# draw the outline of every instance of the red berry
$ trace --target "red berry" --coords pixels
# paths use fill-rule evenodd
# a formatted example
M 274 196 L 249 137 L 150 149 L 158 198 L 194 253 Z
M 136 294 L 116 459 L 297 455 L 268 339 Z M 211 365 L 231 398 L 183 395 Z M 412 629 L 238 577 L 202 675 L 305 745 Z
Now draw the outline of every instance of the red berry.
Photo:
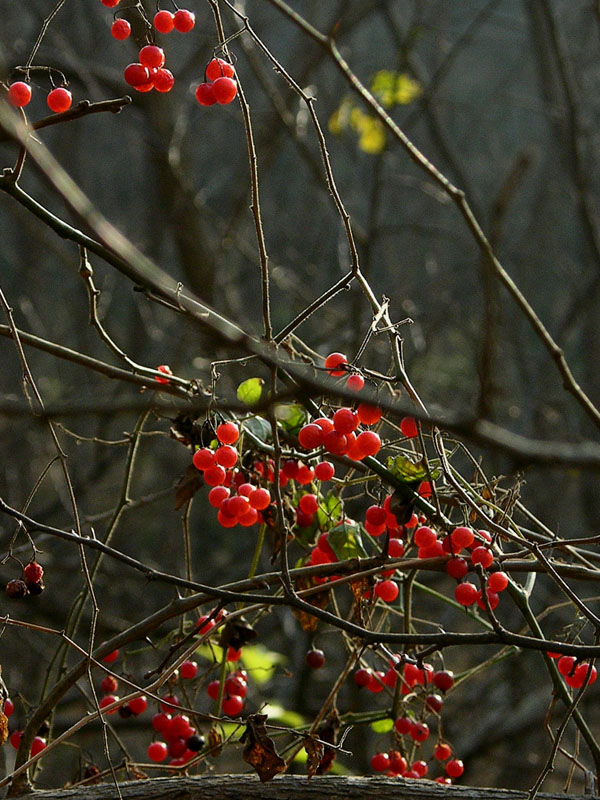
M 415 773 L 420 777 L 424 777 L 428 771 L 428 767 L 425 761 L 420 760 L 414 762 L 411 766 L 411 771 Z
M 370 681 L 367 687 L 368 691 L 372 693 L 381 693 L 384 689 L 384 683 L 385 673 L 382 671 L 376 671 L 371 673 L 370 677 Z
M 367 425 L 373 425 L 381 419 L 382 413 L 378 407 L 363 403 L 359 403 L 357 410 L 357 414 L 361 423 Z
M 393 558 L 398 558 L 403 556 L 404 552 L 404 544 L 402 540 L 395 538 L 390 538 L 388 544 L 388 555 Z
M 472 530 L 466 527 L 460 526 L 453 530 L 450 536 L 453 547 L 453 552 L 458 553 L 463 548 L 470 547 L 474 540 L 474 534 Z
M 503 572 L 494 572 L 489 576 L 488 581 L 488 588 L 492 591 L 496 593 L 500 592 L 506 589 L 509 580 L 507 575 Z
M 341 455 L 346 453 L 348 449 L 347 436 L 335 430 L 332 430 L 325 434 L 323 438 L 323 447 L 329 452 L 336 455 Z
M 9 102 L 16 107 L 24 107 L 30 102 L 32 94 L 31 87 L 26 82 L 18 81 L 10 85 L 8 95 Z
M 112 663 L 117 660 L 117 659 L 119 655 L 119 651 L 120 650 L 116 649 L 110 653 L 103 657 L 102 660 L 105 663 Z
M 458 580 L 462 579 L 467 573 L 469 569 L 467 561 L 465 559 L 458 557 L 453 557 L 448 560 L 445 567 L 448 575 Z
M 330 480 L 334 476 L 335 472 L 335 468 L 332 462 L 324 461 L 317 464 L 314 469 L 314 474 L 316 479 L 323 482 Z
M 101 0 L 101 3 L 106 7 L 107 7 L 111 8 L 116 6 L 119 4 L 120 0 Z
M 573 670 L 576 662 L 576 658 L 572 656 L 563 656 L 557 661 L 557 666 L 559 673 L 565 676 L 570 674 Z
M 167 93 L 173 88 L 175 80 L 171 71 L 165 68 L 159 68 L 154 76 L 153 84 L 156 90 L 161 93 Z
M 404 417 L 400 423 L 400 429 L 403 436 L 407 438 L 413 438 L 418 436 L 418 427 L 415 419 L 411 417 Z
M 489 604 L 491 610 L 493 610 L 498 606 L 499 600 L 498 594 L 488 589 L 487 590 L 487 596 Z M 481 591 L 479 591 L 478 596 L 476 600 L 478 606 L 483 610 L 487 610 Z
M 35 736 L 33 740 L 31 747 L 31 757 L 35 756 L 41 752 L 47 747 L 47 743 L 45 739 L 39 736 Z
M 113 694 L 117 691 L 118 687 L 118 680 L 114 676 L 108 675 L 102 679 L 101 684 L 101 690 L 105 695 Z
M 308 514 L 314 514 L 318 509 L 319 505 L 317 496 L 313 494 L 309 493 L 302 496 L 299 501 L 298 506 L 303 513 Z
M 20 744 L 23 733 L 23 731 L 19 730 L 14 732 L 10 735 L 9 740 L 11 745 L 15 750 L 19 749 Z
M 242 655 L 242 648 L 236 649 L 230 646 L 228 648 L 226 658 L 228 662 L 235 662 L 239 661 Z
M 460 604 L 466 606 L 471 606 L 476 602 L 478 594 L 477 586 L 469 582 L 465 582 L 458 585 L 455 590 L 455 600 Z
M 131 32 L 131 25 L 127 20 L 123 19 L 118 19 L 113 22 L 111 29 L 111 33 L 114 38 L 121 41 L 126 39 L 130 36 Z
M 223 486 L 215 486 L 210 490 L 208 494 L 208 498 L 210 505 L 216 508 L 220 508 L 223 502 L 228 498 L 230 494 L 230 490 Z
M 23 571 L 25 583 L 37 583 L 42 580 L 44 572 L 43 567 L 35 561 L 32 561 L 25 566 Z
M 452 752 L 450 746 L 445 743 L 439 743 L 434 750 L 434 755 L 435 759 L 440 761 L 444 761 L 449 758 Z
M 14 703 L 8 697 L 4 702 L 3 711 L 6 717 L 10 717 L 14 712 L 14 708 L 15 710 Z
M 168 365 L 159 365 L 156 370 L 162 373 L 162 374 L 172 376 L 173 373 Z M 155 381 L 161 384 L 169 384 L 170 382 L 168 378 L 158 377 L 160 376 L 155 376 Z
M 206 67 L 205 74 L 208 81 L 215 81 L 221 77 L 226 77 L 231 78 L 235 75 L 233 66 L 223 59 L 217 58 L 213 58 Z
M 211 106 L 217 102 L 214 93 L 212 83 L 200 83 L 196 89 L 195 96 L 198 103 L 203 106 Z
M 154 762 L 161 762 L 165 760 L 167 756 L 168 752 L 168 748 L 166 744 L 162 742 L 153 742 L 148 746 L 147 753 L 149 759 Z
M 325 656 L 323 651 L 319 649 L 312 649 L 306 652 L 305 660 L 308 666 L 313 669 L 318 669 L 323 667 L 325 663 Z
M 172 31 L 174 27 L 174 15 L 172 12 L 165 10 L 161 10 L 156 13 L 153 20 L 153 23 L 156 30 L 161 33 L 166 34 Z
M 362 688 L 368 686 L 371 680 L 372 674 L 370 670 L 364 668 L 360 668 L 354 672 L 353 677 L 354 683 L 358 686 Z
M 215 464 L 215 453 L 209 448 L 203 448 L 196 451 L 193 456 L 192 462 L 196 469 L 203 471 L 207 469 Z
M 420 548 L 431 547 L 437 540 L 437 533 L 427 526 L 417 528 L 414 534 L 414 543 Z
M 269 490 L 262 488 L 257 488 L 252 490 L 252 491 L 248 497 L 250 505 L 255 509 L 260 510 L 266 509 L 271 504 L 271 496 Z
M 127 66 L 124 71 L 124 78 L 127 83 L 132 86 L 135 87 L 141 86 L 147 84 L 150 80 L 150 72 L 147 66 L 137 63 L 132 63 Z
M 353 374 L 348 377 L 346 384 L 348 389 L 356 392 L 361 391 L 365 383 L 364 379 L 361 375 L 357 374 Z
M 174 26 L 177 31 L 181 33 L 186 33 L 192 30 L 195 24 L 195 16 L 193 12 L 184 9 L 180 9 L 174 13 Z
M 341 353 L 335 352 L 328 355 L 325 360 L 325 367 L 331 376 L 336 377 L 344 375 L 346 371 L 343 367 L 348 364 L 347 357 Z
M 587 663 L 581 663 L 576 666 L 572 675 L 566 675 L 565 680 L 568 685 L 573 688 L 581 688 L 586 682 L 586 685 L 590 685 L 595 682 L 597 675 L 596 668 Z M 588 679 L 588 670 L 590 674 Z
M 131 711 L 134 715 L 138 715 L 142 713 L 147 709 L 148 703 L 146 697 L 142 695 L 129 701 L 129 707 Z
M 356 413 L 349 408 L 343 407 L 336 411 L 333 416 L 334 429 L 339 433 L 343 434 L 347 434 L 355 431 L 359 424 L 359 421 Z
M 447 691 L 454 685 L 454 675 L 452 671 L 446 670 L 441 670 L 433 674 L 432 679 L 434 686 L 442 691 Z
M 237 94 L 237 84 L 232 78 L 226 77 L 220 77 L 215 80 L 212 85 L 214 97 L 218 103 L 223 105 L 231 103 Z
M 464 765 L 462 761 L 457 759 L 453 759 L 448 761 L 445 767 L 446 772 L 448 776 L 455 778 L 461 776 L 464 771 Z
M 229 716 L 238 716 L 241 712 L 243 708 L 243 698 L 237 695 L 232 695 L 223 700 L 222 707 L 223 713 Z
M 390 766 L 390 770 L 395 774 L 399 775 L 405 772 L 407 765 L 406 759 L 402 756 L 400 752 L 393 750 L 389 752 Z
M 152 717 L 152 726 L 155 731 L 160 732 L 164 732 L 169 726 L 171 718 L 172 719 L 171 715 L 164 712 L 159 712 Z
M 303 464 L 298 468 L 298 473 L 296 477 L 296 481 L 301 485 L 306 485 L 310 484 L 313 480 L 315 476 L 314 472 L 311 468 L 304 464 Z
M 429 728 L 427 724 L 423 722 L 415 722 L 413 725 L 409 734 L 414 741 L 421 742 L 425 741 L 429 735 Z
M 204 479 L 206 484 L 210 486 L 218 486 L 224 484 L 226 477 L 226 472 L 224 468 L 218 465 L 213 465 L 204 471 Z
M 443 700 L 441 696 L 437 694 L 426 695 L 425 701 L 427 708 L 431 711 L 435 713 L 439 713 L 443 706 Z
M 324 436 L 324 431 L 320 426 L 314 423 L 310 423 L 302 427 L 298 433 L 298 440 L 300 444 L 304 449 L 309 450 L 315 449 L 323 444 Z
M 141 49 L 139 53 L 139 62 L 144 66 L 151 68 L 159 68 L 163 66 L 165 62 L 165 55 L 163 49 L 155 45 L 147 45 Z
M 47 104 L 51 111 L 58 113 L 64 112 L 70 108 L 72 101 L 72 95 L 65 87 L 59 87 L 52 90 L 47 97 Z
M 226 694 L 230 696 L 235 695 L 244 698 L 247 693 L 247 682 L 245 678 L 236 672 L 234 672 L 226 679 L 224 686 Z
M 172 710 L 172 706 L 179 706 L 179 699 L 176 695 L 170 694 L 162 697 L 160 706 L 163 711 L 167 714 Z
M 383 772 L 390 768 L 390 759 L 388 753 L 377 753 L 372 757 L 371 761 L 371 765 L 372 769 L 379 772 Z
M 366 521 L 372 525 L 377 526 L 384 525 L 387 520 L 387 511 L 383 507 L 376 505 L 372 505 L 366 510 L 365 517 Z
M 356 440 L 356 448 L 367 456 L 375 456 L 381 447 L 381 441 L 379 435 L 372 431 L 363 431 L 358 436 Z
M 218 697 L 220 686 L 220 680 L 213 680 L 207 685 L 206 689 L 208 696 L 215 701 Z
M 231 445 L 236 443 L 239 438 L 239 429 L 238 425 L 232 422 L 224 422 L 217 427 L 216 432 L 217 438 L 221 444 L 226 444 Z
M 118 701 L 119 697 L 115 695 L 107 695 L 100 699 L 99 704 L 99 708 L 104 708 Z M 115 708 L 107 712 L 107 714 L 114 714 L 117 710 L 117 706 Z
M 391 580 L 384 580 L 376 583 L 374 589 L 375 595 L 384 601 L 390 603 L 395 601 L 399 594 L 399 588 L 398 584 Z
M 238 457 L 238 453 L 236 449 L 230 445 L 222 445 L 215 450 L 215 461 L 221 466 L 227 468 L 231 468 L 237 463 Z
M 412 729 L 414 723 L 410 718 L 406 717 L 400 717 L 396 719 L 394 724 L 394 728 L 399 735 L 404 735 L 409 734 Z
M 492 552 L 489 548 L 482 546 L 478 546 L 473 549 L 471 553 L 471 561 L 473 565 L 480 564 L 485 568 L 489 567 L 493 563 L 494 557 Z

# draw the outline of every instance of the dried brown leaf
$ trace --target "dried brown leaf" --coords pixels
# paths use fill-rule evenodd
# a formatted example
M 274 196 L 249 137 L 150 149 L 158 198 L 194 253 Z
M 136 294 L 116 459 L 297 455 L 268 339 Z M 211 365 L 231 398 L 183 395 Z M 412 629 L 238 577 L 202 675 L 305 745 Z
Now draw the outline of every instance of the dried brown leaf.
M 192 465 L 189 465 L 182 476 L 177 485 L 175 493 L 175 501 L 174 505 L 176 511 L 182 508 L 202 487 L 204 483 L 201 473 Z
M 246 730 L 241 738 L 246 744 L 243 753 L 243 759 L 254 768 L 262 783 L 273 779 L 276 775 L 286 770 L 286 763 L 276 751 L 273 740 L 268 736 L 265 725 L 268 715 L 255 714 L 248 716 Z

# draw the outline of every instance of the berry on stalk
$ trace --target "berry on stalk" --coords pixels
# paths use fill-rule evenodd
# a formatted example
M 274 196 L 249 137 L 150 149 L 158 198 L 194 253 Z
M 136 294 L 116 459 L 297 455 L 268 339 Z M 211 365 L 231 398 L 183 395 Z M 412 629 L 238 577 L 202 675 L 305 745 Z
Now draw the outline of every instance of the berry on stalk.
M 10 85 L 8 95 L 9 102 L 15 107 L 24 107 L 31 101 L 32 91 L 30 85 L 22 81 L 17 81 Z

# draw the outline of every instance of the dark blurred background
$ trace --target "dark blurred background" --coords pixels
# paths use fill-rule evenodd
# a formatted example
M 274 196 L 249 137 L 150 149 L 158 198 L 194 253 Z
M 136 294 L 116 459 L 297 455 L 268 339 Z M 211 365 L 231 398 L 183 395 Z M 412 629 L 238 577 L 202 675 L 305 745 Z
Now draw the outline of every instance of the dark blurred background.
M 598 113 L 600 106 L 600 12 L 594 0 L 295 0 L 290 4 L 323 33 L 333 31 L 339 49 L 363 83 L 379 93 L 389 112 L 427 157 L 465 193 L 497 254 L 564 351 L 576 377 L 595 403 L 600 402 L 598 361 L 600 265 L 598 218 Z M 314 96 L 341 196 L 351 216 L 364 272 L 378 297 L 388 296 L 392 319 L 412 318 L 404 328 L 406 367 L 427 407 L 437 415 L 479 415 L 528 437 L 579 442 L 596 437 L 594 428 L 563 388 L 553 364 L 516 306 L 494 280 L 456 207 L 378 126 L 321 49 L 265 0 L 239 1 L 253 28 L 302 88 Z M 161 37 L 176 84 L 170 95 L 137 95 L 119 115 L 101 114 L 42 130 L 38 135 L 106 217 L 176 279 L 246 329 L 262 332 L 259 261 L 251 212 L 248 155 L 240 106 L 200 108 L 192 95 L 218 42 L 209 3 L 189 0 L 197 22 L 192 34 Z M 247 34 L 229 42 L 251 111 L 258 159 L 262 210 L 271 271 L 274 329 L 278 330 L 350 268 L 347 241 L 326 184 L 317 143 L 306 109 Z M 444 710 L 444 732 L 466 764 L 465 783 L 527 789 L 543 766 L 551 745 L 543 723 L 552 695 L 538 654 L 505 659 L 456 689 Z M 113 410 L 129 403 L 141 408 L 147 395 L 29 348 L 28 360 L 46 406 L 80 405 L 89 411 L 62 415 L 58 421 L 80 438 L 61 432 L 84 526 L 103 537 L 123 482 L 127 444 L 139 413 Z M 21 329 L 117 364 L 88 322 L 88 307 L 75 244 L 62 241 L 8 196 L 0 193 L 0 282 Z M 151 367 L 167 362 L 176 374 L 208 383 L 210 361 L 230 355 L 188 321 L 149 301 L 104 262 L 92 257 L 102 319 L 115 341 L 136 361 Z M 112 545 L 166 571 L 185 573 L 181 511 L 174 511 L 173 487 L 189 463 L 189 451 L 168 437 L 169 419 L 151 415 L 144 426 L 130 497 L 149 501 L 122 514 Z M 64 3 L 49 27 L 33 63 L 56 67 L 67 75 L 74 100 L 98 101 L 128 94 L 122 69 L 138 57 L 135 42 L 116 43 L 110 35 L 111 10 L 91 0 Z M 2 444 L 1 494 L 8 504 L 21 508 L 55 452 L 45 426 L 26 413 L 19 362 L 13 343 L 1 338 Z M 267 698 L 301 714 L 314 715 L 339 670 L 343 653 L 335 633 L 319 630 L 313 640 L 326 651 L 327 667 L 312 675 L 301 665 L 312 640 L 288 612 L 273 611 L 258 626 L 262 644 L 288 659 L 250 703 Z M 523 504 L 560 536 L 589 536 L 597 532 L 600 502 L 596 475 L 558 468 L 526 470 L 520 490 Z M 201 491 L 192 508 L 193 569 L 196 580 L 222 582 L 245 577 L 254 546 L 254 533 L 221 530 Z M 145 581 L 107 559 L 98 575 L 99 637 L 113 635 L 170 600 L 172 589 Z M 78 552 L 62 542 L 41 538 L 48 589 L 20 605 L 2 601 L 1 612 L 61 629 L 80 584 Z M 357 287 L 342 293 L 296 331 L 314 351 L 355 354 L 371 321 L 370 308 Z M 6 629 L 0 645 L 0 662 L 21 722 L 28 704 L 36 705 L 55 642 L 24 630 Z M 15 80 L 55 2 L 0 0 L 0 79 Z M 98 728 L 55 754 L 39 776 L 43 786 L 76 776 L 79 761 L 104 763 Z M 28 511 L 34 518 L 68 529 L 73 524 L 60 469 L 54 464 L 35 493 Z M 372 733 L 366 749 L 357 730 L 346 741 L 354 756 L 339 759 L 352 773 L 368 772 L 371 753 L 388 740 Z M 55 214 L 69 220 L 68 211 L 26 165 L 21 185 Z M 150 738 L 149 723 L 116 720 L 115 727 L 138 759 Z M 462 624 L 456 612 L 420 593 L 418 615 L 455 629 Z M 500 454 L 474 449 L 489 477 L 500 476 L 510 485 L 519 466 Z M 492 654 L 454 648 L 445 653 L 446 665 L 458 673 Z M 384 372 L 389 366 L 388 341 L 373 338 L 361 363 Z M 48 77 L 35 71 L 29 119 L 44 117 Z M 536 614 L 558 602 L 554 585 L 539 578 L 531 601 Z M 57 711 L 58 731 L 84 711 L 84 701 L 73 691 Z M 340 711 L 377 707 L 378 700 L 348 687 L 341 695 Z M 220 368 L 222 393 L 254 373 L 251 363 Z M 126 662 L 135 676 L 162 657 L 148 649 Z M 597 734 L 598 690 L 592 688 L 582 706 Z M 573 618 L 569 607 L 554 612 L 547 631 L 554 633 Z M 563 760 L 544 788 L 562 788 L 569 765 Z M 227 35 L 242 31 L 241 22 L 222 6 Z M 4 554 L 16 525 L 2 517 L 0 533 Z M 17 150 L 0 142 L 1 166 L 13 165 Z M 9 559 L 0 571 L 3 581 L 18 576 L 19 566 Z M 453 582 L 442 577 L 425 581 L 449 595 Z M 31 550 L 21 535 L 14 554 L 28 561 Z M 504 621 L 518 629 L 521 619 L 508 609 Z M 582 597 L 593 598 L 594 587 L 578 585 Z M 85 645 L 89 607 L 78 637 Z

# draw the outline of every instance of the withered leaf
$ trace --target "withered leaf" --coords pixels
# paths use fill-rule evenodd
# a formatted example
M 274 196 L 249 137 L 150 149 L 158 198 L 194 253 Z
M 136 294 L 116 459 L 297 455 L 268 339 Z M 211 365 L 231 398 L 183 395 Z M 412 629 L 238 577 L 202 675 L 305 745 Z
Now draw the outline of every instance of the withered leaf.
M 299 621 L 303 629 L 308 632 L 314 632 L 317 626 L 318 618 L 309 613 L 302 610 L 293 608 L 292 611 Z M 309 602 L 317 608 L 322 609 L 326 608 L 329 602 L 329 591 L 325 591 L 314 594 L 307 598 Z M 300 590 L 317 585 L 317 581 L 313 578 L 308 579 L 299 579 L 297 582 L 297 589 Z
M 333 745 L 337 745 L 338 735 L 341 725 L 337 710 L 334 708 L 317 731 L 318 738 Z M 330 770 L 337 755 L 337 750 L 332 747 L 324 746 L 324 754 L 317 768 L 316 774 L 321 775 Z
M 182 476 L 177 485 L 175 493 L 175 501 L 174 505 L 176 511 L 182 508 L 202 487 L 204 483 L 201 473 L 193 465 L 189 465 Z
M 240 741 L 247 742 L 243 752 L 243 760 L 254 768 L 262 783 L 271 780 L 278 774 L 286 770 L 286 763 L 277 753 L 272 739 L 268 736 L 265 725 L 268 715 L 254 714 L 248 717 L 246 729 Z
M 324 745 L 313 737 L 307 734 L 304 739 L 304 748 L 307 754 L 307 769 L 308 781 L 316 774 L 324 754 Z
M 214 725 L 209 731 L 208 736 L 209 752 L 212 757 L 217 757 L 221 754 L 222 750 L 222 736 Z
M 6 715 L 0 710 L 0 746 L 4 745 L 8 738 L 8 719 Z
M 365 594 L 369 591 L 370 587 L 370 583 L 369 578 L 365 577 L 358 580 L 352 581 L 349 584 L 356 603 L 359 604 L 363 598 Z

